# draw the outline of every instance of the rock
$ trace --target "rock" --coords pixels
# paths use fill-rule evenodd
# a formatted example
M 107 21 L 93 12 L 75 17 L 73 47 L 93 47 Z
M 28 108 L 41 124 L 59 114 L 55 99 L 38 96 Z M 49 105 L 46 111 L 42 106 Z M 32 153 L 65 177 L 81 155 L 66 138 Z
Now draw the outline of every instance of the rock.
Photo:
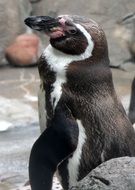
M 122 157 L 120 158 L 112 159 L 108 161 L 103 163 L 93 170 L 83 179 L 74 187 L 73 187 L 69 190 L 117 190 L 134 190 L 135 188 L 135 157 Z
M 30 0 L 4 0 L 0 0 L 0 65 L 4 63 L 4 50 L 12 41 L 17 35 L 25 32 L 26 30 L 26 28 L 23 22 L 24 18 L 28 16 L 30 14 L 31 10 L 31 5 L 29 1 Z
M 39 57 L 40 44 L 40 40 L 38 36 L 34 34 L 21 34 L 23 35 L 19 35 L 11 45 L 5 49 L 5 57 L 7 58 L 8 62 L 12 64 L 12 65 L 19 66 L 30 66 L 36 64 Z

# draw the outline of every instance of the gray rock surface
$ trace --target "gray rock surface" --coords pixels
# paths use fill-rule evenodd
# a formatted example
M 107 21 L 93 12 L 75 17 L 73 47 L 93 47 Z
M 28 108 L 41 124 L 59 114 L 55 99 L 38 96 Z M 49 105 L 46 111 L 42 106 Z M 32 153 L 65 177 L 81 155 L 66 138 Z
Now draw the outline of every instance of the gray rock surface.
M 28 16 L 30 11 L 31 11 L 31 6 L 29 2 L 29 0 L 4 0 L 0 0 L 0 65 L 4 63 L 5 62 L 4 57 L 4 51 L 5 47 L 11 43 L 17 35 L 22 33 L 26 31 L 26 28 L 23 22 L 24 18 Z
M 71 190 L 135 190 L 135 157 L 122 157 L 120 158 L 112 159 L 106 162 L 105 162 L 93 170 L 82 180 L 78 183 L 76 187 L 72 187 Z

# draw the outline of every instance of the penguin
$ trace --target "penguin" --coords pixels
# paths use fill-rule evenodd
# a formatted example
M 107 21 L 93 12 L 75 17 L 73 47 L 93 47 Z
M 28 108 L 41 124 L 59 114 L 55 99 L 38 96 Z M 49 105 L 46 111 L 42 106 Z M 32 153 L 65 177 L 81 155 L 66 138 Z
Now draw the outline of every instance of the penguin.
M 129 111 L 128 116 L 130 120 L 134 127 L 135 127 L 135 76 L 132 82 L 131 89 L 131 96 L 130 100 Z
M 33 146 L 31 152 L 29 164 L 29 173 L 32 190 L 50 190 L 52 186 L 52 179 L 55 171 L 64 190 L 68 190 L 87 175 L 89 172 L 103 162 L 112 158 L 127 156 L 135 156 L 135 132 L 115 91 L 113 83 L 111 70 L 109 66 L 109 59 L 107 41 L 103 30 L 96 22 L 90 19 L 79 16 L 62 15 L 55 18 L 44 16 L 37 16 L 29 17 L 25 20 L 25 24 L 32 28 L 41 32 L 49 36 L 49 44 L 39 59 L 38 67 L 41 80 L 39 102 L 39 113 L 41 122 L 42 133 Z

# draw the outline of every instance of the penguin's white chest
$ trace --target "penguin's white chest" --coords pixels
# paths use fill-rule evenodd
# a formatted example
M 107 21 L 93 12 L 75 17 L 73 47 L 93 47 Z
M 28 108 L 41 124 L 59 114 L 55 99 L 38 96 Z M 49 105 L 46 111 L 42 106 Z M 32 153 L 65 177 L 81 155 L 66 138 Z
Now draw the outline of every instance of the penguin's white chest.
M 54 111 L 61 97 L 62 93 L 62 88 L 63 84 L 67 82 L 66 74 L 66 70 L 71 61 L 66 55 L 55 49 L 50 45 L 45 49 L 44 55 L 51 70 L 55 72 L 55 81 L 52 85 L 51 83 L 52 91 L 50 95 L 50 101 L 52 105 Z
M 65 71 L 63 69 L 63 75 L 61 75 L 58 73 L 56 73 L 56 79 L 54 83 L 52 85 L 53 92 L 52 90 L 51 95 L 51 101 L 53 108 L 54 109 L 55 109 L 61 97 L 62 93 L 62 85 L 67 82 L 66 81 Z

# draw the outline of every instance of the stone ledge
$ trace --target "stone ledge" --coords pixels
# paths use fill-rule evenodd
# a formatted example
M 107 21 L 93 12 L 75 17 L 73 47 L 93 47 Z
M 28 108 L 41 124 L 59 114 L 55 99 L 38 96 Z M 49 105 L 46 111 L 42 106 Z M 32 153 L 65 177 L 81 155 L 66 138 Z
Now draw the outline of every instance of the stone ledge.
M 135 188 L 135 157 L 122 157 L 120 158 L 112 159 L 108 161 L 103 163 L 93 170 L 83 179 L 74 187 L 73 187 L 69 190 L 134 190 Z

